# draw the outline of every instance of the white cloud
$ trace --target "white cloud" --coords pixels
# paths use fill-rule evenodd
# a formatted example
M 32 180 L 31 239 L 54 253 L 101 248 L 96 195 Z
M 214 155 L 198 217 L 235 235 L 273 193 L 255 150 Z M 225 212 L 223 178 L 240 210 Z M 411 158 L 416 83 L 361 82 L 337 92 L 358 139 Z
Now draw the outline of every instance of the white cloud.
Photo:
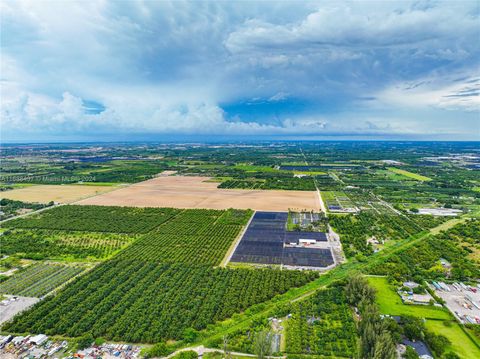
M 402 82 L 381 91 L 376 96 L 379 102 L 387 105 L 404 106 L 414 108 L 429 106 L 453 111 L 458 110 L 476 112 L 480 112 L 480 78 L 476 77 L 467 77 L 457 81 L 453 80 L 431 78 L 419 79 L 417 83 L 410 83 Z
M 424 9 L 408 8 L 400 11 L 380 6 L 374 11 L 365 4 L 358 3 L 355 7 L 351 3 L 332 5 L 328 3 L 320 5 L 318 10 L 311 13 L 300 23 L 279 24 L 253 19 L 247 20 L 240 29 L 230 34 L 226 41 L 227 48 L 233 53 L 261 49 L 268 52 L 277 50 L 282 52 L 303 48 L 317 48 L 334 46 L 352 48 L 353 54 L 357 50 L 391 47 L 414 46 L 421 46 L 424 42 L 444 38 L 453 39 L 459 31 L 472 37 L 478 30 L 478 17 L 468 14 L 469 10 L 464 8 L 462 3 L 459 7 L 452 4 Z M 445 56 L 450 58 L 453 54 L 451 50 L 439 48 L 439 53 L 446 52 Z
M 436 113 L 423 113 L 425 126 L 415 126 L 414 112 L 424 108 L 445 109 L 470 118 L 478 108 L 477 83 L 458 82 L 450 73 L 460 73 L 469 78 L 478 77 L 478 13 L 475 2 L 435 3 L 424 7 L 407 2 L 360 3 L 356 2 L 276 2 L 158 2 L 74 1 L 64 2 L 2 1 L 1 111 L 3 135 L 17 132 L 72 134 L 112 133 L 303 134 L 350 132 L 367 133 L 424 131 L 427 125 L 452 129 L 450 117 L 443 119 Z M 253 98 L 263 99 L 265 106 L 280 106 L 269 118 L 257 116 L 255 121 L 245 119 L 241 113 L 226 118 L 220 104 L 241 104 Z M 280 107 L 289 101 L 305 104 L 305 112 L 283 113 Z M 84 101 L 98 102 L 106 108 L 101 114 L 86 113 Z M 410 113 L 397 116 L 398 109 L 411 109 Z M 469 132 L 467 128 L 459 122 L 455 130 Z M 420 83 L 417 87 L 407 90 L 408 85 Z M 389 108 L 391 121 L 386 113 L 384 108 Z M 408 125 L 402 130 L 401 121 Z
M 288 93 L 281 91 L 270 97 L 268 100 L 272 102 L 276 102 L 284 100 L 288 98 Z

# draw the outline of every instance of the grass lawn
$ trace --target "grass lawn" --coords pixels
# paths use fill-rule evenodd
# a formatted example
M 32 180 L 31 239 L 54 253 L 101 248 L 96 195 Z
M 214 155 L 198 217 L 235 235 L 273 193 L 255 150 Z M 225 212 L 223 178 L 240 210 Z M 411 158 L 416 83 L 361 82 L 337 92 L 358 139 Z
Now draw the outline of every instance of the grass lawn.
M 430 306 L 418 305 L 409 305 L 403 304 L 399 295 L 393 290 L 385 277 L 368 277 L 368 280 L 372 287 L 376 288 L 377 294 L 377 301 L 381 313 L 392 315 L 410 315 L 421 318 L 444 319 L 452 319 L 451 315 L 446 310 L 439 308 Z
M 427 320 L 426 325 L 427 329 L 437 334 L 443 335 L 449 339 L 451 343 L 450 348 L 454 351 L 463 359 L 470 359 L 480 358 L 480 349 L 464 332 L 458 323 L 454 322 L 450 327 L 446 326 L 442 321 Z
M 420 181 L 431 181 L 431 178 L 414 173 L 413 173 L 409 171 L 393 167 L 388 167 L 388 170 L 394 173 L 402 175 L 407 177 L 413 179 Z
M 472 340 L 475 342 L 478 347 L 480 347 L 480 337 L 476 336 L 473 330 L 469 328 L 464 328 L 469 334 Z
M 278 170 L 272 167 L 266 166 L 259 166 L 244 164 L 237 164 L 236 163 L 235 168 L 246 171 L 247 172 L 278 172 Z
M 390 170 L 378 170 L 377 169 L 376 174 L 384 176 L 386 176 L 388 179 L 396 181 L 412 181 L 413 179 L 402 174 L 397 173 Z
M 430 230 L 431 233 L 435 235 L 441 233 L 439 232 L 445 231 L 460 223 L 464 222 L 466 219 L 466 217 L 461 217 L 463 218 L 456 218 L 449 220 Z
M 283 162 L 282 161 L 281 166 L 304 166 L 306 165 L 305 161 L 294 161 L 292 162 Z

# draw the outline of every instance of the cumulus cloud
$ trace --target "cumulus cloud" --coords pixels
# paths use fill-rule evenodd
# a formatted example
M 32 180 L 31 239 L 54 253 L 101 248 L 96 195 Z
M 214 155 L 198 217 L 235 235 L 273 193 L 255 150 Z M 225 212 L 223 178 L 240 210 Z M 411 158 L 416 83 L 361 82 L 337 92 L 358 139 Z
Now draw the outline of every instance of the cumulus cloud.
M 399 11 L 372 11 L 367 7 L 363 10 L 357 7 L 339 5 L 332 7 L 323 7 L 310 14 L 300 23 L 286 24 L 276 24 L 255 19 L 248 19 L 240 29 L 230 34 L 227 39 L 226 46 L 232 52 L 248 51 L 256 49 L 288 51 L 290 49 L 307 48 L 317 48 L 333 46 L 340 47 L 351 47 L 353 51 L 365 49 L 409 46 L 420 46 L 428 41 L 436 41 L 442 38 L 453 39 L 459 31 L 466 35 L 474 35 L 478 30 L 477 16 L 471 15 L 464 9 L 454 6 L 419 9 L 414 7 Z M 455 30 L 452 24 L 456 24 Z
M 426 132 L 433 125 L 439 130 L 468 134 L 470 125 L 478 117 L 479 15 L 477 2 L 380 2 L 373 5 L 355 2 L 279 2 L 275 3 L 209 2 L 125 2 L 107 1 L 95 2 L 73 1 L 66 2 L 1 1 L 1 99 L 2 137 L 7 138 L 20 132 L 37 134 L 50 133 L 87 136 L 91 133 L 146 133 L 155 134 L 180 133 L 249 135 L 324 134 L 352 133 L 365 134 Z M 253 103 L 273 109 L 253 117 L 241 111 L 228 115 L 222 107 L 224 103 L 232 104 Z M 303 106 L 289 107 L 289 101 L 295 101 Z M 461 119 L 452 124 L 452 114 Z M 421 110 L 422 122 L 416 116 Z

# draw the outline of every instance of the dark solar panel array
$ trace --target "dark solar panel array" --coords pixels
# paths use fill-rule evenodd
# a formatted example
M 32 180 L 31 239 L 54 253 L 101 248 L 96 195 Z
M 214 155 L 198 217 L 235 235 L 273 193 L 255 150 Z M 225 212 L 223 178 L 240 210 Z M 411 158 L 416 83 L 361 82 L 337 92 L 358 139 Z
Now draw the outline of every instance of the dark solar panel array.
M 340 210 L 343 208 L 340 206 L 334 205 L 330 205 L 327 207 L 331 210 Z
M 288 247 L 284 249 L 282 260 L 283 265 L 298 266 L 321 267 L 326 267 L 334 263 L 332 254 L 330 249 L 317 249 L 297 247 Z
M 326 233 L 317 232 L 292 232 L 286 231 L 286 222 L 289 214 L 281 212 L 256 212 L 233 255 L 231 261 L 262 264 L 280 264 L 296 266 L 325 267 L 334 263 L 333 257 L 330 249 L 307 248 L 299 247 L 284 247 L 284 241 L 293 242 L 303 239 L 314 239 L 322 241 L 327 241 Z

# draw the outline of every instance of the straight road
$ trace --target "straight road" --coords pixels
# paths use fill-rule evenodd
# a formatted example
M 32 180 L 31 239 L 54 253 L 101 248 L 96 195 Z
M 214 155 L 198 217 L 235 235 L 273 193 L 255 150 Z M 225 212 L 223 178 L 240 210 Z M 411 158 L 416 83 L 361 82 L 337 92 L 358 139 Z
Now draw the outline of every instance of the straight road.
M 316 180 L 314 176 L 313 178 L 314 184 L 316 188 L 320 208 L 323 213 L 327 216 L 327 211 L 324 202 L 322 198 L 321 193 Z M 304 159 L 305 165 L 307 166 L 309 165 L 305 155 L 302 149 L 300 147 L 300 151 Z

